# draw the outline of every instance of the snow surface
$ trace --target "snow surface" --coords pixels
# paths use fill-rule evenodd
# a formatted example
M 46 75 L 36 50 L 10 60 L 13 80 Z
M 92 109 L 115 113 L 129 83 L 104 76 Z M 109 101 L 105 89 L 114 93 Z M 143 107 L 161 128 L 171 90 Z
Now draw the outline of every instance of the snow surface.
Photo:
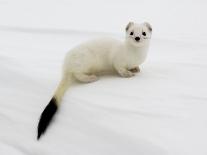
M 0 106 L 0 155 L 92 155 L 207 155 L 207 149 L 207 68 L 207 23 L 206 19 L 207 11 L 207 2 L 203 0 L 176 0 L 168 1 L 164 0 L 150 1 L 129 0 L 125 1 L 113 0 L 96 1 L 92 0 L 83 1 L 59 0 L 37 0 L 33 1 L 23 0 L 0 0 Z M 63 103 L 53 123 L 39 142 L 36 138 L 36 130 L 39 117 L 42 111 L 52 96 L 60 78 L 62 61 L 66 52 L 71 48 L 83 41 L 93 38 L 107 36 L 123 39 L 125 26 L 129 20 L 140 21 L 149 21 L 153 27 L 153 36 L 147 61 L 141 67 L 141 73 L 132 78 L 121 78 L 113 75 L 101 77 L 99 81 L 89 84 L 75 85 L 67 93 L 64 98 Z

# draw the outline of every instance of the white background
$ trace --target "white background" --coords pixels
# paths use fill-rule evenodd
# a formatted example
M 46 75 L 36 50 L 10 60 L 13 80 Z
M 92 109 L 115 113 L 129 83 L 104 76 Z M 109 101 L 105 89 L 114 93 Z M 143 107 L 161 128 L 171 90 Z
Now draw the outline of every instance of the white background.
M 207 30 L 206 13 L 207 3 L 203 0 L 174 0 L 170 1 L 164 0 L 149 1 L 129 0 L 125 1 L 111 0 L 98 1 L 92 0 L 83 1 L 59 0 L 0 0 L 0 135 L 0 155 L 8 155 L 48 155 L 59 154 L 64 155 L 68 154 L 77 155 L 155 155 L 206 155 L 207 132 L 207 89 L 207 70 Z M 147 61 L 141 67 L 141 73 L 131 79 L 124 79 L 117 76 L 111 76 L 101 77 L 99 81 L 91 84 L 74 86 L 66 94 L 61 107 L 53 123 L 39 142 L 36 139 L 36 128 L 40 114 L 52 96 L 60 78 L 62 61 L 66 52 L 71 48 L 83 41 L 93 38 L 107 36 L 124 39 L 124 29 L 129 21 L 142 22 L 146 21 L 150 22 L 153 28 L 153 36 Z

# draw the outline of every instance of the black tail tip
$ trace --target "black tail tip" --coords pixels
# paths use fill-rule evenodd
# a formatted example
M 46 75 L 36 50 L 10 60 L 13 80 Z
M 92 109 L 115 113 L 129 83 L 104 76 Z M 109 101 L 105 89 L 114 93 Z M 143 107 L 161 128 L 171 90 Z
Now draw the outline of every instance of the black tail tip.
M 44 110 L 41 115 L 40 118 L 38 126 L 38 130 L 37 139 L 38 141 L 42 135 L 46 130 L 52 119 L 58 108 L 57 106 L 57 102 L 55 98 L 53 97 L 50 101 L 49 103 Z
M 39 140 L 42 134 L 43 133 L 38 132 L 37 139 L 38 140 Z

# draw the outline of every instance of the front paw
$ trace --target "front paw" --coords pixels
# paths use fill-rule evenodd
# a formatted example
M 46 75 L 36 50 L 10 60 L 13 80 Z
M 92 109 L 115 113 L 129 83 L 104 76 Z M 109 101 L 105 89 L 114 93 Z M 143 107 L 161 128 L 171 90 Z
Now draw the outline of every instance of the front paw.
M 123 72 L 119 72 L 120 76 L 128 78 L 129 77 L 135 76 L 135 73 L 134 73 L 130 71 L 125 71 Z
M 129 71 L 133 73 L 137 73 L 140 72 L 140 68 L 138 67 L 133 67 L 135 68 L 130 68 Z

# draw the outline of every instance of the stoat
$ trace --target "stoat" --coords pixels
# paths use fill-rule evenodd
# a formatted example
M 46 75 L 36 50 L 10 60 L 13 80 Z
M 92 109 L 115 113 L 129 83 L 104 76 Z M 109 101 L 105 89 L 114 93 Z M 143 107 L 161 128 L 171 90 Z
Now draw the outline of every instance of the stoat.
M 129 22 L 125 29 L 126 33 L 125 41 L 121 41 L 114 39 L 106 38 L 98 39 L 86 42 L 70 50 L 66 55 L 63 67 L 63 72 L 62 79 L 59 84 L 52 98 L 49 103 L 41 114 L 38 126 L 38 133 L 37 138 L 38 140 L 45 131 L 46 131 L 47 127 L 51 121 L 59 106 L 60 106 L 61 100 L 65 92 L 74 80 L 81 82 L 87 83 L 97 81 L 99 73 L 102 73 L 110 71 L 118 73 L 122 77 L 131 77 L 140 71 L 139 65 L 143 63 L 146 58 L 152 32 L 152 28 L 150 24 L 146 22 L 140 24 Z

